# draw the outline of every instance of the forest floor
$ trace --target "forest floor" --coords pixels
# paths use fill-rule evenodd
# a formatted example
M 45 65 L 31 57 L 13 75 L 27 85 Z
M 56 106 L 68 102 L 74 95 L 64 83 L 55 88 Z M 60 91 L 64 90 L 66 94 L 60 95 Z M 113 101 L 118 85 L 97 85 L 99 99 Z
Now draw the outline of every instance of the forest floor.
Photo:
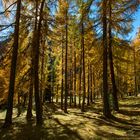
M 82 113 L 81 113 L 80 109 L 76 108 L 72 108 L 68 109 L 68 114 L 62 113 L 64 112 L 60 110 L 60 106 L 54 103 L 47 103 L 44 107 L 44 125 L 41 127 L 37 127 L 35 124 L 35 115 L 30 123 L 27 123 L 25 118 L 26 112 L 23 112 L 20 117 L 16 117 L 16 115 L 14 112 L 13 121 L 13 125 L 8 129 L 0 129 L 0 140 L 116 140 L 120 139 L 122 140 L 126 140 L 130 139 L 135 140 L 139 140 L 140 138 L 140 97 L 131 97 L 124 99 L 119 102 L 120 108 L 120 113 L 112 112 L 113 116 L 112 119 L 105 119 L 102 115 L 102 107 L 100 102 L 102 102 L 100 100 L 90 106 L 86 108 L 86 112 Z M 2 127 L 3 122 L 4 124 L 5 111 L 0 111 L 0 127 Z

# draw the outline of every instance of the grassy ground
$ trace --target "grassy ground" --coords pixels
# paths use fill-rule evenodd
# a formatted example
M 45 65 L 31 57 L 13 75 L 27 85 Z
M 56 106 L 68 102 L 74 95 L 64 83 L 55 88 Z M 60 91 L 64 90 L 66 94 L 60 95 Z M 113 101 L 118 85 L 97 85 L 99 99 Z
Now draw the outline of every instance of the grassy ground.
M 94 104 L 93 104 L 86 109 L 87 111 L 83 113 L 77 108 L 74 108 L 68 109 L 69 114 L 65 114 L 59 109 L 59 105 L 53 104 L 49 104 L 47 103 L 44 107 L 44 125 L 41 127 L 37 127 L 35 124 L 35 116 L 33 119 L 30 123 L 27 123 L 25 117 L 26 113 L 24 111 L 20 117 L 16 117 L 16 115 L 13 116 L 13 126 L 8 129 L 0 129 L 0 140 L 103 140 L 115 140 L 113 139 L 119 140 L 117 139 L 125 140 L 129 139 L 136 140 L 140 139 L 140 97 L 130 97 L 132 98 L 127 98 L 120 101 L 120 113 L 112 112 L 114 116 L 112 119 L 105 119 L 102 115 L 102 108 L 100 102 L 101 101 L 98 101 Z M 0 125 L 1 127 L 4 121 L 5 113 L 5 112 L 1 110 L 0 115 Z M 16 114 L 16 110 L 15 113 L 13 114 Z

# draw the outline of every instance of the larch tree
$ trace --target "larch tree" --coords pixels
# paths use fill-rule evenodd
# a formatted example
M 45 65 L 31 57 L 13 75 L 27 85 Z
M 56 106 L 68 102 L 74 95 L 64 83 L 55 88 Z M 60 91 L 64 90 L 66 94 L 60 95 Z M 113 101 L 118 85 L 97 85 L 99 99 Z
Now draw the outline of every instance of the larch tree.
M 103 113 L 105 117 L 110 118 L 111 114 L 109 103 L 108 87 L 108 73 L 107 68 L 108 70 L 107 66 L 108 68 L 107 61 L 107 55 L 108 57 L 107 50 L 108 49 L 107 42 L 107 0 L 103 0 L 102 6 L 103 12 L 102 18 L 103 30 Z
M 109 19 L 108 34 L 108 48 L 109 56 L 109 60 L 110 64 L 109 62 L 110 70 L 112 84 L 113 94 L 113 104 L 114 102 L 113 106 L 115 111 L 119 111 L 118 100 L 117 94 L 117 90 L 115 78 L 114 69 L 113 61 L 112 48 L 112 38 L 113 40 L 112 35 L 112 0 L 109 0 Z
M 68 68 L 67 65 L 68 67 L 67 61 L 68 63 L 68 3 L 69 2 L 65 1 L 65 95 L 64 108 L 64 112 L 67 113 L 67 105 L 68 91 Z
M 36 113 L 36 115 L 37 125 L 41 125 L 43 123 L 42 114 L 42 106 L 40 97 L 39 80 L 39 58 L 40 42 L 41 31 L 43 16 L 43 10 L 45 2 L 45 0 L 42 0 L 39 13 L 39 21 L 37 20 L 38 10 L 39 5 L 38 7 L 39 2 L 38 4 L 38 2 L 40 1 L 36 0 L 36 13 L 35 17 L 36 15 L 35 19 L 36 17 L 35 25 L 36 23 L 35 28 L 34 35 L 35 35 L 33 39 L 34 39 L 34 55 L 33 59 L 34 63 L 33 62 L 34 70 L 33 68 L 34 72 L 34 83 L 35 97 Z
M 19 42 L 19 34 L 20 18 L 21 4 L 21 0 L 18 0 L 17 3 L 16 18 L 15 26 L 14 37 L 13 49 L 12 56 L 11 65 L 10 78 L 9 89 L 8 100 L 7 109 L 6 116 L 5 120 L 4 127 L 7 127 L 11 125 L 12 123 L 12 117 L 13 105 L 13 101 L 15 86 L 16 69 L 17 63 L 18 49 L 19 45 L 18 40 Z

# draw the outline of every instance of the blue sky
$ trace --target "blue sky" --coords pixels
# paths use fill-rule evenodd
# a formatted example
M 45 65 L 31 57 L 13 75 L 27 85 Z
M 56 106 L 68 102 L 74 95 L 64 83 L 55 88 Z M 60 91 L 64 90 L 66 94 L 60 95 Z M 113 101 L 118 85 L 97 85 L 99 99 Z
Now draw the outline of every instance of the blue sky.
M 135 13 L 134 18 L 135 19 L 133 23 L 133 31 L 130 33 L 129 34 L 128 38 L 134 39 L 134 37 L 135 37 L 139 27 L 140 27 L 140 7 L 139 10 Z
M 138 30 L 138 27 L 140 27 L 140 7 L 139 10 L 135 13 L 134 18 L 135 19 L 133 23 L 133 29 L 131 33 L 130 32 L 128 36 L 126 36 L 126 39 L 132 39 L 130 40 L 134 39 L 135 36 Z M 1 5 L 2 4 L 1 1 L 2 0 L 0 0 L 0 12 L 4 11 L 3 10 L 2 6 Z M 3 20 L 0 19 L 1 20 L 0 24 L 2 24 L 2 20 L 3 21 L 7 20 L 3 18 Z M 5 32 L 1 33 L 4 35 Z M 12 19 L 11 18 L 11 20 L 12 20 Z

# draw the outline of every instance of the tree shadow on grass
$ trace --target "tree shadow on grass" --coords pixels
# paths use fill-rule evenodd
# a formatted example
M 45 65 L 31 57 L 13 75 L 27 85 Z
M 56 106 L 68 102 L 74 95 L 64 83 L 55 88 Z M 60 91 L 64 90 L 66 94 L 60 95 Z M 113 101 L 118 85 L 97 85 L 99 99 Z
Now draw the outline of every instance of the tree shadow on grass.
M 61 123 L 59 120 L 60 119 L 54 118 L 54 119 L 58 124 L 64 128 L 64 132 L 63 130 L 64 134 L 67 134 L 70 140 L 76 140 L 74 139 L 83 140 L 83 139 L 77 132 L 72 130 L 68 127 L 70 125 L 68 124 L 66 125 Z
M 121 139 L 125 140 L 126 139 L 131 139 L 136 140 L 140 138 L 140 125 L 134 124 L 135 123 L 130 123 L 125 120 L 121 118 L 118 118 L 113 116 L 111 119 L 107 119 L 102 117 L 100 120 L 98 118 L 97 121 L 95 123 L 99 126 L 99 129 L 95 130 L 96 135 L 98 135 L 98 136 L 110 139 L 116 140 Z M 110 128 L 109 131 L 105 129 L 100 129 L 100 127 L 102 127 L 103 126 L 108 126 Z M 118 131 L 119 133 L 115 133 L 113 132 Z M 121 132 L 121 133 L 126 133 L 124 134 L 118 134 Z
M 98 139 L 105 140 L 103 139 L 110 140 L 120 140 L 118 139 L 123 140 L 138 140 L 139 138 L 139 136 L 133 134 L 129 135 L 126 133 L 126 135 L 122 135 L 116 134 L 113 133 L 111 129 L 110 131 L 103 130 L 97 129 L 99 130 L 95 130 L 95 134 L 100 138 Z
M 118 122 L 118 123 L 126 125 L 136 126 L 140 126 L 140 125 L 135 123 L 129 122 L 129 120 L 126 120 L 118 117 L 112 116 L 110 121 Z
M 140 104 L 124 104 L 119 106 L 123 107 L 134 108 L 140 108 Z
M 97 120 L 93 122 L 98 126 L 97 128 L 99 129 L 95 130 L 95 134 L 104 139 L 104 138 L 113 139 L 113 140 L 116 139 L 116 140 L 121 139 L 136 139 L 140 138 L 140 125 L 128 122 L 127 120 L 113 116 L 109 119 L 108 119 L 104 117 L 100 117 L 95 119 L 94 117 L 94 120 Z M 125 133 L 125 135 L 120 134 L 119 133 Z M 103 127 L 105 127 L 104 129 L 100 129 Z M 118 130 L 118 133 L 115 133 L 117 132 Z
M 118 112 L 121 114 L 129 116 L 140 116 L 140 111 L 136 110 L 130 110 L 122 109 Z
M 50 124 L 52 125 L 45 125 L 45 124 L 42 126 L 37 126 L 35 125 L 35 121 L 29 122 L 28 123 L 14 122 L 12 126 L 10 128 L 4 129 L 0 129 L 0 140 L 83 140 L 80 136 L 76 131 L 72 130 L 66 125 L 62 124 L 58 119 L 49 120 L 51 121 L 55 122 Z M 50 121 L 48 120 L 47 120 L 48 123 Z

